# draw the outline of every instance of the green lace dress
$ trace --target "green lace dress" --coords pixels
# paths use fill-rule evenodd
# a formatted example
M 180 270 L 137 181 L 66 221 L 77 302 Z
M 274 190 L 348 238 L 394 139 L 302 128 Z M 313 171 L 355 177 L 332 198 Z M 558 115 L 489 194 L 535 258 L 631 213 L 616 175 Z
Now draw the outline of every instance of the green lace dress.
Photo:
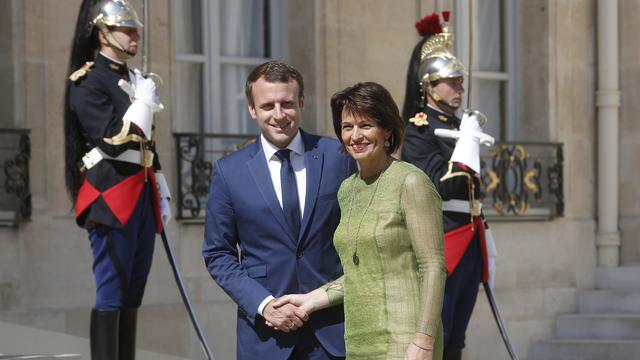
M 417 331 L 436 338 L 433 360 L 442 358 L 442 336 L 441 311 L 446 275 L 443 246 L 441 200 L 433 184 L 421 170 L 406 162 L 394 161 L 384 172 L 371 178 L 361 179 L 358 172 L 343 182 L 338 193 L 338 198 L 341 210 L 341 220 L 334 237 L 334 243 L 344 268 L 344 276 L 334 282 L 343 285 L 345 318 L 345 336 L 347 359 L 403 359 L 407 348 Z

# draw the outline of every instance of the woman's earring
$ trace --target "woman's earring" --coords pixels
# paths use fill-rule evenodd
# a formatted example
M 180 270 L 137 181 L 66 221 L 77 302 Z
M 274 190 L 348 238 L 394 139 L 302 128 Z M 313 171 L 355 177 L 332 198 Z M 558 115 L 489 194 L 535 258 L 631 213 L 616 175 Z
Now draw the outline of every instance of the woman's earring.
M 390 147 L 390 143 L 389 139 L 386 139 L 384 145 L 387 149 L 388 148 Z

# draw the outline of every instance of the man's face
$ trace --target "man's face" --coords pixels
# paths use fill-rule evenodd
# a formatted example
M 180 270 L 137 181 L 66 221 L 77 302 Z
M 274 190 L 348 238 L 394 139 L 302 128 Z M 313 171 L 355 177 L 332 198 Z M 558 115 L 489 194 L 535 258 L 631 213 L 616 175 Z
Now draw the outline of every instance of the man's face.
M 107 54 L 111 57 L 114 57 L 119 60 L 127 60 L 137 53 L 140 40 L 140 36 L 137 28 L 127 27 L 116 27 L 110 31 L 115 41 L 123 47 L 129 54 L 123 52 L 118 50 L 111 45 L 107 43 L 103 36 L 101 36 L 103 45 L 102 51 L 105 51 L 105 47 L 109 50 Z
M 463 85 L 464 79 L 463 77 L 456 77 L 454 78 L 449 78 L 441 79 L 437 81 L 436 85 L 433 85 L 433 90 L 435 94 L 439 96 L 444 103 L 448 104 L 451 108 L 456 109 L 461 105 L 462 101 L 462 94 L 464 93 L 464 89 Z
M 264 137 L 271 143 L 281 149 L 285 149 L 296 135 L 300 125 L 300 119 L 304 105 L 304 99 L 299 97 L 299 84 L 293 79 L 286 83 L 282 82 L 268 82 L 261 76 L 252 86 L 253 105 L 249 103 L 248 108 L 251 115 L 257 122 Z

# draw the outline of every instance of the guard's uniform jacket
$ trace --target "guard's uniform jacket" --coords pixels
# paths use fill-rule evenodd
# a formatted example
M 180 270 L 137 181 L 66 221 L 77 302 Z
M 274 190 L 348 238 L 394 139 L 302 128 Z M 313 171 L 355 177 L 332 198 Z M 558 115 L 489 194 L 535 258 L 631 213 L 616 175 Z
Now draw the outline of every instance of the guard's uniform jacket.
M 120 78 L 129 81 L 130 74 L 126 64 L 119 64 L 98 53 L 93 64 L 89 63 L 71 75 L 73 82 L 70 89 L 70 108 L 73 116 L 77 116 L 87 143 L 94 153 L 100 153 L 100 160 L 83 172 L 84 180 L 80 188 L 76 202 L 76 220 L 79 226 L 90 229 L 99 224 L 115 228 L 122 228 L 128 223 L 146 182 L 151 182 L 152 189 L 157 189 L 154 172 L 161 170 L 154 141 L 146 141 L 142 131 L 133 123 L 123 120 L 123 116 L 132 102 L 129 96 L 117 85 Z M 158 191 L 152 191 L 157 233 L 162 231 L 162 223 L 160 219 Z M 95 162 L 94 156 L 88 163 Z
M 435 185 L 443 201 L 443 214 L 445 262 L 449 276 L 453 273 L 474 238 L 478 239 L 483 260 L 482 281 L 488 281 L 487 255 L 484 234 L 483 222 L 480 216 L 480 202 L 476 200 L 479 194 L 480 182 L 474 171 L 463 164 L 449 161 L 452 155 L 456 143 L 455 139 L 439 137 L 434 134 L 435 129 L 459 130 L 460 120 L 454 115 L 449 115 L 426 106 L 424 112 L 411 119 L 406 128 L 405 141 L 402 152 L 402 159 L 415 165 L 424 171 Z

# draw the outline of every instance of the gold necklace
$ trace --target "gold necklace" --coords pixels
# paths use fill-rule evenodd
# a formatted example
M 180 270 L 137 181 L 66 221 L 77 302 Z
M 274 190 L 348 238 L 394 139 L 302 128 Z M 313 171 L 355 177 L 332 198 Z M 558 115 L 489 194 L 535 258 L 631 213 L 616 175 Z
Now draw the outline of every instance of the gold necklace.
M 387 168 L 389 167 L 393 160 L 392 160 L 387 164 L 385 166 L 376 180 L 376 184 L 373 193 L 368 202 L 358 224 L 355 239 L 354 238 L 355 247 L 352 253 L 352 260 L 355 265 L 358 266 L 360 261 L 357 252 L 358 242 L 360 229 L 363 221 L 369 208 L 373 201 L 377 193 L 378 187 L 383 178 L 383 176 Z M 355 174 L 351 181 L 351 192 L 349 210 L 347 222 L 347 236 L 351 231 L 351 225 L 350 227 L 353 205 L 356 193 L 355 186 L 355 182 L 359 175 L 360 174 Z

